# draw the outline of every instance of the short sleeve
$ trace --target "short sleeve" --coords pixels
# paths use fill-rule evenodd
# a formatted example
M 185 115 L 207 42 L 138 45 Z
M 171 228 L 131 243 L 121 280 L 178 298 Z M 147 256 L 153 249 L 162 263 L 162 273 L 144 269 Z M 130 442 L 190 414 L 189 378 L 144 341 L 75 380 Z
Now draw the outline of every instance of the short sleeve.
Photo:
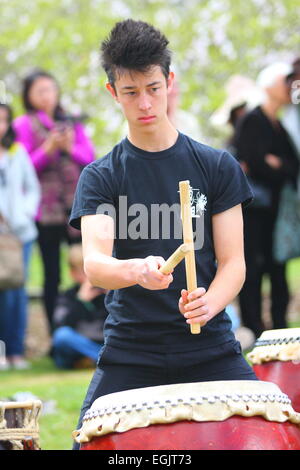
M 99 162 L 96 161 L 85 167 L 80 176 L 77 186 L 74 198 L 71 214 L 69 220 L 69 224 L 73 227 L 80 230 L 81 226 L 80 220 L 82 216 L 89 215 L 94 215 L 98 213 L 98 209 L 101 204 L 108 204 L 114 206 L 113 182 L 109 168 L 103 166 L 99 166 Z
M 218 162 L 213 186 L 212 205 L 212 214 L 216 214 L 227 210 L 239 204 L 246 206 L 252 202 L 253 194 L 244 173 L 236 159 L 228 152 L 224 151 L 220 156 Z

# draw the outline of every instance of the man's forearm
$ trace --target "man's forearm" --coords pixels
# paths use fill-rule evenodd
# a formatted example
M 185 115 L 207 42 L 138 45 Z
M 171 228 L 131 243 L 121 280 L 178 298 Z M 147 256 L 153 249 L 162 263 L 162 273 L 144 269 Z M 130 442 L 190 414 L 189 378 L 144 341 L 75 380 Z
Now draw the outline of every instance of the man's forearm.
M 99 253 L 93 253 L 93 254 L 86 256 L 84 260 L 84 269 L 87 276 L 92 285 L 110 290 L 113 289 L 118 289 L 132 286 L 137 284 L 136 273 L 136 260 L 121 260 Z
M 222 264 L 218 264 L 216 275 L 205 295 L 209 305 L 213 317 L 224 309 L 239 293 L 245 281 L 245 263 L 239 256 Z

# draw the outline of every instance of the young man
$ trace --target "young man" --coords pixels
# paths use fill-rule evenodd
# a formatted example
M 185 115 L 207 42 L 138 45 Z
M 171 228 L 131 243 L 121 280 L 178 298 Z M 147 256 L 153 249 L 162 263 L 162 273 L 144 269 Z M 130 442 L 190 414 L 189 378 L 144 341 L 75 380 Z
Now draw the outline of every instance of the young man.
M 214 380 L 257 379 L 241 355 L 240 347 L 231 331 L 231 323 L 224 309 L 241 289 L 245 276 L 243 245 L 243 225 L 241 205 L 251 201 L 252 195 L 244 175 L 235 159 L 229 154 L 198 143 L 177 131 L 167 118 L 167 100 L 175 75 L 169 71 L 170 59 L 167 39 L 153 27 L 141 21 L 126 20 L 115 25 L 109 37 L 102 45 L 102 62 L 109 81 L 107 88 L 113 98 L 121 107 L 129 126 L 128 137 L 123 140 L 107 155 L 86 167 L 81 175 L 70 220 L 71 225 L 82 230 L 85 271 L 92 284 L 109 289 L 106 304 L 109 315 L 105 325 L 105 344 L 83 406 L 79 426 L 83 415 L 97 397 L 117 391 L 165 384 Z M 194 223 L 203 219 L 203 245 L 195 253 L 199 288 L 187 295 L 184 263 L 179 264 L 172 274 L 164 275 L 158 269 L 183 241 L 173 236 L 176 220 L 170 216 L 169 236 L 163 219 L 160 225 L 154 222 L 155 208 L 179 206 L 178 182 L 189 179 L 192 189 L 195 213 Z M 191 335 L 190 323 L 200 323 L 202 328 L 200 335 Z M 110 215 L 104 213 L 103 206 L 115 209 Z

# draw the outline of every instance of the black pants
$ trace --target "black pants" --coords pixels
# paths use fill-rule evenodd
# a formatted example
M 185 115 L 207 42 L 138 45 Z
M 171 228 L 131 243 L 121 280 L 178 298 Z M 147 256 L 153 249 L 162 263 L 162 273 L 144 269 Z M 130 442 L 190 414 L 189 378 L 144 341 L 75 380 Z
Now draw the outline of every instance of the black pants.
M 253 371 L 242 356 L 240 344 L 236 341 L 230 342 L 210 348 L 191 352 L 173 353 L 159 353 L 130 350 L 123 350 L 108 346 L 104 347 L 100 355 L 98 365 L 87 392 L 80 414 L 77 429 L 81 427 L 84 414 L 98 397 L 111 393 L 132 389 L 154 386 L 173 384 L 225 380 L 257 380 Z M 79 445 L 75 442 L 73 449 L 78 451 Z
M 244 325 L 253 331 L 257 338 L 265 328 L 262 319 L 262 283 L 264 274 L 268 274 L 270 280 L 271 290 L 271 315 L 273 323 L 273 328 L 287 328 L 286 317 L 287 309 L 289 301 L 289 292 L 286 277 L 286 264 L 280 264 L 274 261 L 272 250 L 273 244 L 273 235 L 275 220 L 275 215 L 264 209 L 246 209 L 244 212 L 244 229 L 246 272 L 246 280 L 239 296 L 240 307 L 242 320 Z
M 63 225 L 55 225 L 45 226 L 37 223 L 38 233 L 39 231 L 38 242 L 42 258 L 44 278 L 43 289 L 43 300 L 49 326 L 50 334 L 52 331 L 52 321 L 54 309 L 57 297 L 61 277 L 60 266 L 60 251 L 61 245 L 64 241 L 69 244 L 81 242 L 80 231 L 78 238 L 70 238 L 68 235 L 67 227 Z

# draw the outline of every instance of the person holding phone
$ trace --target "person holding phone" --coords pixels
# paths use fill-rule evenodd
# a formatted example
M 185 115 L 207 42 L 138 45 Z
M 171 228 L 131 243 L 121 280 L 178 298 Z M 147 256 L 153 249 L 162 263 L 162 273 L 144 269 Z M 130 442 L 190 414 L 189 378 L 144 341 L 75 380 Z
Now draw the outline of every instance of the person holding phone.
M 80 238 L 77 232 L 68 226 L 68 217 L 71 209 L 77 182 L 82 169 L 95 159 L 95 152 L 92 143 L 86 134 L 85 129 L 79 118 L 69 116 L 63 108 L 60 102 L 60 90 L 56 79 L 49 73 L 38 69 L 26 77 L 23 84 L 23 103 L 26 113 L 14 120 L 14 127 L 18 141 L 24 145 L 30 156 L 37 173 L 41 185 L 42 193 L 41 203 L 37 219 L 37 225 L 39 233 L 38 240 L 42 257 L 44 272 L 44 291 L 43 296 L 45 308 L 51 333 L 53 311 L 58 292 L 58 288 L 60 281 L 60 247 L 62 242 L 66 241 L 71 244 L 78 242 Z

